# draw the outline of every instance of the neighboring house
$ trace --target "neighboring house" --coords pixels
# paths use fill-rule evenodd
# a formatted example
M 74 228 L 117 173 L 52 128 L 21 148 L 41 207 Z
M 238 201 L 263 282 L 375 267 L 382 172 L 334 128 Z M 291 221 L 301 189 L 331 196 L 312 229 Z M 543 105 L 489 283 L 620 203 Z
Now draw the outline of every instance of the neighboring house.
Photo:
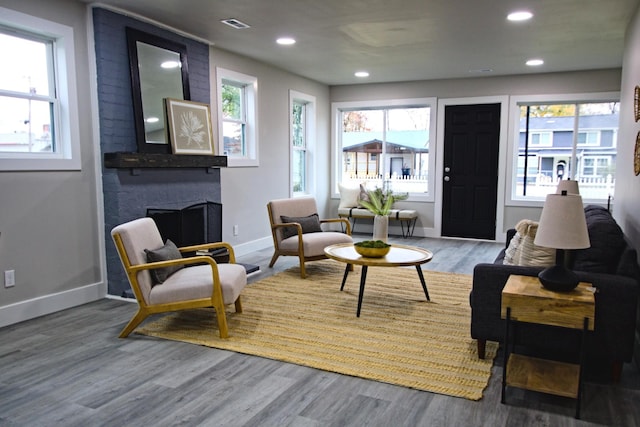
M 525 118 L 521 120 L 520 128 L 518 168 L 518 183 L 523 184 L 525 177 L 525 156 L 527 160 L 526 177 L 527 184 L 535 184 L 539 181 L 552 182 L 570 177 L 583 182 L 612 180 L 615 175 L 615 170 L 617 150 L 618 114 L 580 116 L 577 140 L 574 151 L 574 117 L 531 117 L 529 123 L 529 136 L 527 141 Z M 575 155 L 576 172 L 569 170 Z

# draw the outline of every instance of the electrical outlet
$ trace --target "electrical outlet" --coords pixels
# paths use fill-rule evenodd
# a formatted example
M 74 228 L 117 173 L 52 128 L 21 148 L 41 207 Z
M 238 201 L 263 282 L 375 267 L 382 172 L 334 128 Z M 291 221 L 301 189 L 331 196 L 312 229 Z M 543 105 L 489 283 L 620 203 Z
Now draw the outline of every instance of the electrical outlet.
M 4 273 L 4 279 L 5 287 L 7 288 L 15 286 L 15 270 L 6 270 Z
M 233 228 L 233 234 L 234 236 L 238 236 L 239 232 L 239 227 L 238 225 L 234 225 Z

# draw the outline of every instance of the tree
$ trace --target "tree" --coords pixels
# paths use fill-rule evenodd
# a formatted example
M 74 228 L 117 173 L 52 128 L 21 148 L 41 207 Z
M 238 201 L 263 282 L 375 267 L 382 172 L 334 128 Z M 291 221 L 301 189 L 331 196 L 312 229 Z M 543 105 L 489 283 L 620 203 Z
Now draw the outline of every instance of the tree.
M 371 129 L 367 122 L 368 117 L 360 111 L 349 111 L 347 112 L 343 112 L 343 132 L 359 132 L 370 131 Z

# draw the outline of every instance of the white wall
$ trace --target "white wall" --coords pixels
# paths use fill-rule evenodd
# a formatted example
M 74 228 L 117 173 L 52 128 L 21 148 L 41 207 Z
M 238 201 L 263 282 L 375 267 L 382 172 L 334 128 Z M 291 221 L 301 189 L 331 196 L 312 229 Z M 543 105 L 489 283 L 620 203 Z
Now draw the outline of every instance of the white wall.
M 637 136 L 640 131 L 640 122 L 636 122 L 634 118 L 634 90 L 636 85 L 640 85 L 640 7 L 633 16 L 627 31 L 624 55 L 621 91 L 621 113 L 618 140 L 618 151 L 620 160 L 616 166 L 616 181 L 614 215 L 618 222 L 632 242 L 635 249 L 640 249 L 640 176 L 635 175 L 633 162 L 634 148 Z
M 0 6 L 73 27 L 75 42 L 75 59 L 77 82 L 82 167 L 81 171 L 0 172 L 0 284 L 0 326 L 37 316 L 99 298 L 106 294 L 106 287 L 102 276 L 103 254 L 103 242 L 97 201 L 95 152 L 93 138 L 91 94 L 85 6 L 75 1 L 63 0 L 32 0 L 28 1 L 0 0 Z M 16 287 L 5 288 L 1 272 L 15 269 Z M 3 67 L 11 58 L 3 58 Z
M 242 254 L 271 245 L 272 241 L 266 205 L 269 200 L 289 197 L 289 152 L 289 90 L 294 90 L 316 97 L 317 124 L 316 129 L 316 146 L 312 153 L 315 166 L 315 197 L 318 202 L 319 214 L 323 217 L 329 213 L 329 192 L 328 183 L 330 166 L 329 121 L 329 90 L 327 86 L 217 48 L 211 48 L 210 58 L 212 98 L 211 105 L 216 105 L 217 93 L 215 69 L 219 67 L 258 78 L 258 117 L 259 167 L 231 167 L 221 169 L 221 179 L 223 214 L 223 239 L 233 244 L 237 254 Z M 212 107 L 214 135 L 217 135 L 217 109 Z M 233 225 L 238 225 L 239 233 L 233 237 Z

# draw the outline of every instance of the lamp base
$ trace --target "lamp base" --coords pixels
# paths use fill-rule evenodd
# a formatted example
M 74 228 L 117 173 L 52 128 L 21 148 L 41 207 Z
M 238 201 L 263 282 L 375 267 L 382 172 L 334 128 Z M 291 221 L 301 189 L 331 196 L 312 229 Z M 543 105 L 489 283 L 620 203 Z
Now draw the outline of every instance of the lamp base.
M 539 280 L 546 289 L 557 292 L 566 292 L 574 290 L 579 282 L 577 275 L 572 271 L 561 265 L 554 265 L 540 272 L 538 275 Z

